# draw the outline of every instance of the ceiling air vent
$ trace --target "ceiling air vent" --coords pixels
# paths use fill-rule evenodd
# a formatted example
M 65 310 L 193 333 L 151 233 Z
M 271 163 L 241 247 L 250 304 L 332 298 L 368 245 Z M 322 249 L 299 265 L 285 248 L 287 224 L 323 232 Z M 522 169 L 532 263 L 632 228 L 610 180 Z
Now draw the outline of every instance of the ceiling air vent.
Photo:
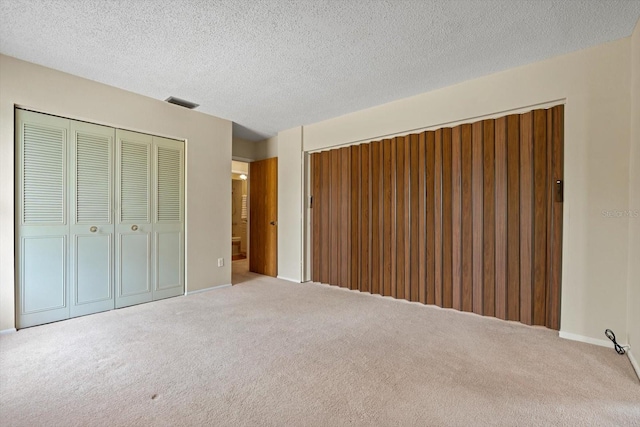
M 167 102 L 190 109 L 194 109 L 198 107 L 200 105 L 195 103 L 181 99 L 176 97 L 171 96 L 165 100 Z

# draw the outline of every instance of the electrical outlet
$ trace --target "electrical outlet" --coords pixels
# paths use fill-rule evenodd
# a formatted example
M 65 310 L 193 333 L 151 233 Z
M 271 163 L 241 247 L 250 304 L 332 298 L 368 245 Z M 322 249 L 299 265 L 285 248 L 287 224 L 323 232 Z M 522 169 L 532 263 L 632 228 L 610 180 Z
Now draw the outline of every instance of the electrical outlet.
M 223 267 L 224 265 L 224 258 L 218 258 L 218 267 Z

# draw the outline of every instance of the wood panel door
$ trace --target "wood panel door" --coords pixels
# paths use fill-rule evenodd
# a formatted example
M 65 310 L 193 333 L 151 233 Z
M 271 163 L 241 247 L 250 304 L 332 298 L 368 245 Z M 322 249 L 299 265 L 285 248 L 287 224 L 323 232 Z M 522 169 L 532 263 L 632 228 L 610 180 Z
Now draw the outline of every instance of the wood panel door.
M 495 317 L 559 329 L 562 234 L 562 199 L 556 193 L 563 180 L 563 105 L 472 123 L 312 154 L 313 228 L 312 280 L 353 289 Z
M 277 231 L 278 227 L 277 220 L 277 184 L 277 157 L 249 163 L 249 186 L 250 237 L 249 260 L 250 271 L 261 274 L 276 277 L 277 273 Z

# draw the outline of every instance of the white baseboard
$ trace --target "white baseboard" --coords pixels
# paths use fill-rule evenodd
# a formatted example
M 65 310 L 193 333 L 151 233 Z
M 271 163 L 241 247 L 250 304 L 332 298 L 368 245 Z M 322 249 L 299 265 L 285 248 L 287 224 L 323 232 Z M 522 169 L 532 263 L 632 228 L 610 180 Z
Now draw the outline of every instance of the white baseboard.
M 17 332 L 17 329 L 15 328 L 11 328 L 9 329 L 1 330 L 0 333 L 0 335 L 4 335 L 11 334 Z
M 562 338 L 596 345 L 606 347 L 613 348 L 613 343 L 609 340 L 604 340 L 592 338 L 566 332 L 560 331 L 558 335 Z M 639 380 L 640 380 L 640 366 L 631 351 L 627 344 L 618 344 L 626 348 L 626 354 Z
M 186 295 L 199 294 L 197 293 L 207 292 L 212 290 L 224 288 L 233 286 L 231 285 L 233 284 L 222 284 L 224 285 L 219 285 L 203 289 L 192 291 L 188 291 L 184 294 Z
M 640 381 L 640 366 L 632 353 L 630 349 L 626 353 L 637 376 Z
M 292 282 L 297 283 L 301 283 L 300 280 L 298 280 L 282 276 L 278 275 L 277 278 L 283 280 Z
M 611 341 L 602 339 L 593 338 L 571 333 L 560 331 L 559 334 L 560 338 L 592 344 L 604 347 L 609 347 L 613 348 L 613 345 Z M 623 343 L 619 345 L 625 346 Z

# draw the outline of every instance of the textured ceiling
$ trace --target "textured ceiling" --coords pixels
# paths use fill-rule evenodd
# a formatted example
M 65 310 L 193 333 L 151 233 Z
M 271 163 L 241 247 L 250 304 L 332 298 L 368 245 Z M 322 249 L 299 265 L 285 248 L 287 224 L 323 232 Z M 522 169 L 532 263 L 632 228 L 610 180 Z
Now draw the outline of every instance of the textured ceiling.
M 171 95 L 201 104 L 197 110 L 234 121 L 234 136 L 254 140 L 274 135 L 277 131 L 318 121 L 591 46 L 630 35 L 640 15 L 640 0 L 609 1 L 597 0 L 550 1 L 352 0 L 146 0 L 0 0 L 0 49 L 2 53 L 162 100 Z

